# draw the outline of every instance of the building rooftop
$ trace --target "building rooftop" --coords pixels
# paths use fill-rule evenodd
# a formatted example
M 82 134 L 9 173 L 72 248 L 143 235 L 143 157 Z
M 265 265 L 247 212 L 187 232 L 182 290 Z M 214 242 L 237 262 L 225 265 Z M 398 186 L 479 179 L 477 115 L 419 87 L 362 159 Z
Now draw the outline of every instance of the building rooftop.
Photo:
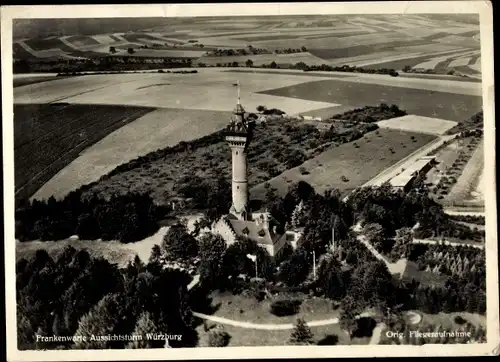
M 228 221 L 236 235 L 237 236 L 243 236 L 256 241 L 259 244 L 273 245 L 276 238 L 276 235 L 269 229 L 262 224 L 260 224 L 255 221 L 249 221 L 233 219 L 228 219 Z
M 402 172 L 390 180 L 390 185 L 397 187 L 402 187 L 407 185 L 413 178 L 415 173 L 419 172 L 432 161 L 436 158 L 433 156 L 427 156 L 419 159 L 411 165 Z

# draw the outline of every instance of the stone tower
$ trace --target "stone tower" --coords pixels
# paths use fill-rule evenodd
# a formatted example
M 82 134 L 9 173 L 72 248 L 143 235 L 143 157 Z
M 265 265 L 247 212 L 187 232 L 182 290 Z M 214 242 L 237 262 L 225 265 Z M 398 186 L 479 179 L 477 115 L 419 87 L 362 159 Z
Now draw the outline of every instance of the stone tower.
M 232 205 L 229 213 L 241 220 L 248 220 L 250 214 L 248 208 L 248 191 L 247 168 L 247 150 L 251 140 L 253 125 L 253 121 L 249 122 L 245 117 L 245 111 L 240 102 L 240 90 L 238 81 L 238 101 L 231 117 L 231 121 L 226 130 L 225 134 L 225 138 L 232 152 Z

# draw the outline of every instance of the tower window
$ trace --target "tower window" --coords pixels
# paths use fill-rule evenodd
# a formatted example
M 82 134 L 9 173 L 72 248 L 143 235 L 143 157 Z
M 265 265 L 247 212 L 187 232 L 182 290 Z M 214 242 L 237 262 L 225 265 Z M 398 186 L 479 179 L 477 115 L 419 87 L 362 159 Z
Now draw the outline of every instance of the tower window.
M 236 151 L 236 155 L 238 155 L 238 151 Z
M 237 186 L 237 189 L 239 189 L 239 186 Z

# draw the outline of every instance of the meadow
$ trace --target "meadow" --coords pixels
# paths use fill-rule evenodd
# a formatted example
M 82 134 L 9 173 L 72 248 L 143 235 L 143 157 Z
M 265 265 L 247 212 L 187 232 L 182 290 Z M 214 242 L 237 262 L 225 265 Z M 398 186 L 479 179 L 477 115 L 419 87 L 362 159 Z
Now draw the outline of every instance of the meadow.
M 67 165 L 83 150 L 115 130 L 151 111 L 153 108 L 147 108 L 115 106 L 48 104 L 34 104 L 30 105 L 14 105 L 14 152 L 16 197 L 21 198 L 29 197 L 46 182 Z
M 261 93 L 285 97 L 326 102 L 333 101 L 354 106 L 376 105 L 381 103 L 396 104 L 402 109 L 406 110 L 408 114 L 413 114 L 455 121 L 466 119 L 481 109 L 482 103 L 481 97 L 410 88 L 406 88 L 391 86 L 385 86 L 377 84 L 356 84 L 347 80 L 323 80 L 303 83 L 292 86 L 268 90 Z
M 204 182 L 211 185 L 220 177 L 230 181 L 231 163 L 231 153 L 223 137 L 219 134 L 202 146 L 191 146 L 184 150 L 167 152 L 160 151 L 146 155 L 144 159 L 132 161 L 116 170 L 101 178 L 98 183 L 91 187 L 88 192 L 107 196 L 111 194 L 122 194 L 132 191 L 141 191 L 150 194 L 158 204 L 164 204 L 170 197 L 179 195 L 179 186 Z M 298 123 L 293 125 L 288 123 L 285 119 L 278 119 L 264 123 L 256 128 L 251 147 L 248 152 L 248 181 L 250 186 L 257 185 L 314 156 L 316 149 L 328 140 L 319 138 L 319 133 L 315 127 Z M 358 127 L 359 132 L 363 133 L 363 127 Z
M 331 188 L 336 188 L 343 194 L 364 184 L 384 170 L 425 145 L 435 139 L 435 136 L 425 134 L 408 132 L 389 129 L 379 129 L 379 130 L 365 134 L 361 139 L 330 148 L 317 156 L 305 162 L 301 166 L 287 170 L 278 176 L 268 181 L 271 186 L 277 188 L 281 194 L 285 195 L 290 185 L 301 180 L 308 182 L 320 193 Z M 251 188 L 251 196 L 260 200 L 264 197 L 266 190 L 264 183 Z
M 271 300 L 266 300 L 259 302 L 253 298 L 240 295 L 234 295 L 226 293 L 213 293 L 212 305 L 219 306 L 213 315 L 239 321 L 249 321 L 253 323 L 274 324 L 294 324 L 297 318 L 302 318 L 308 321 L 335 318 L 339 313 L 333 309 L 332 301 L 323 298 L 305 299 L 300 306 L 300 310 L 296 315 L 284 317 L 277 317 L 269 312 Z M 224 330 L 231 335 L 229 346 L 277 346 L 286 345 L 293 329 L 275 330 L 269 330 L 253 329 L 224 325 Z M 338 345 L 363 343 L 359 337 L 350 342 L 349 336 L 342 330 L 338 324 L 333 324 L 324 326 L 311 327 L 315 342 L 319 343 L 327 337 L 333 335 L 338 336 Z M 202 327 L 197 329 L 200 335 L 200 346 L 208 346 L 207 334 Z M 215 322 L 207 321 L 207 326 L 213 326 Z M 297 294 L 297 299 L 304 299 L 303 295 Z

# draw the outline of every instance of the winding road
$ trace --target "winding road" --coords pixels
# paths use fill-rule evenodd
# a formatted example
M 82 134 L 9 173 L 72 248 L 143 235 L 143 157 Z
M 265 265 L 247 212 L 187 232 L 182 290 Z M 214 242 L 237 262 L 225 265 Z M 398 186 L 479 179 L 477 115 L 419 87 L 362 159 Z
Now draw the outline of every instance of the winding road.
M 222 324 L 229 325 L 237 327 L 249 329 L 270 330 L 290 330 L 295 327 L 292 323 L 282 324 L 261 324 L 249 322 L 238 321 L 216 316 L 208 315 L 201 313 L 196 312 L 192 312 L 193 315 L 199 318 Z M 305 323 L 310 327 L 314 327 L 337 324 L 339 323 L 339 318 L 332 318 L 330 319 L 319 320 L 307 322 Z

